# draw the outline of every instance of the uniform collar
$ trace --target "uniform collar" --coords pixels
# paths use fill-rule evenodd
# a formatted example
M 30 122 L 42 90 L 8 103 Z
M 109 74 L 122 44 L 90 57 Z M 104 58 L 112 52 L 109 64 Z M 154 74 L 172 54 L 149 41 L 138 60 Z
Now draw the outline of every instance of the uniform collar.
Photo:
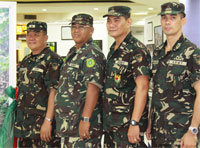
M 31 52 L 30 57 L 30 58 L 37 59 L 38 59 L 38 60 L 42 58 L 47 54 L 48 50 L 46 50 L 50 47 L 45 47 L 39 54 L 35 55 L 34 56 Z
M 125 38 L 120 45 L 116 50 L 122 49 L 126 49 L 125 48 L 129 42 L 132 36 L 131 30 Z M 114 49 L 116 42 L 114 42 L 111 47 L 110 50 L 114 50 Z
M 115 51 L 114 49 L 116 42 L 114 42 L 110 48 L 110 51 L 107 57 L 108 61 L 112 56 L 113 54 L 120 50 L 130 50 L 124 47 L 128 46 L 126 45 L 129 44 L 132 37 L 132 35 L 131 30 L 119 46 Z
M 83 52 L 83 51 L 87 49 L 87 48 L 91 43 L 93 40 L 91 37 L 86 43 L 81 46 L 83 47 L 80 47 L 77 51 L 75 47 L 75 52 L 78 54 Z
M 77 50 L 76 51 L 76 46 L 74 46 L 71 48 L 69 53 L 66 58 L 66 62 L 71 56 L 77 55 L 75 54 L 80 54 L 87 49 L 87 46 L 89 46 L 93 40 L 91 37 L 86 43 L 81 46 L 83 47 L 81 47 Z
M 172 51 L 177 51 L 181 46 L 183 42 L 186 38 L 183 34 L 182 34 L 175 44 L 174 45 L 172 49 Z M 167 41 L 164 42 L 166 43 L 162 44 L 164 45 L 159 48 L 163 48 L 166 47 L 167 43 Z

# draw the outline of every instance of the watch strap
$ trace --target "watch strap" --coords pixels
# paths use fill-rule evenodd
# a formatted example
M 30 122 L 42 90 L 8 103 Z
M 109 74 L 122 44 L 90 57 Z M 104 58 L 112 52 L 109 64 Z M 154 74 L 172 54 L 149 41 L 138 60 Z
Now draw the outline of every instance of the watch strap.
M 50 122 L 54 121 L 50 119 L 51 118 L 45 117 L 45 121 L 46 120 Z
M 88 117 L 81 117 L 81 120 L 84 122 L 90 122 L 90 118 Z
M 196 135 L 197 133 L 198 135 L 198 129 L 199 128 L 190 126 L 189 129 L 191 132 L 191 133 Z
M 131 120 L 130 123 L 132 126 L 136 126 L 139 125 L 139 122 L 135 121 L 136 120 Z

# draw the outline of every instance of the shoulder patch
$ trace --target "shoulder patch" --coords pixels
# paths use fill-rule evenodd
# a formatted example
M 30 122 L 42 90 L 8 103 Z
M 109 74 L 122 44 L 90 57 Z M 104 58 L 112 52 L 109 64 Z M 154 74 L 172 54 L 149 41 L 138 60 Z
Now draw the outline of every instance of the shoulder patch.
M 137 54 L 136 56 L 135 54 L 136 61 L 140 63 L 141 61 L 142 63 L 143 58 L 142 54 Z
M 197 56 L 194 56 L 195 61 L 197 65 L 200 65 L 200 56 L 199 55 L 195 55 Z
M 86 66 L 89 68 L 93 67 L 95 64 L 95 60 L 92 58 L 90 58 L 86 60 Z

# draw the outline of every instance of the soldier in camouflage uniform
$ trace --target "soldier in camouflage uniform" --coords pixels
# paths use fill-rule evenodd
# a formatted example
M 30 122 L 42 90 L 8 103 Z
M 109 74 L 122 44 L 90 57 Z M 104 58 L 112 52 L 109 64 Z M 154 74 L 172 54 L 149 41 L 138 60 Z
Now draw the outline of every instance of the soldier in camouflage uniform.
M 125 6 L 113 6 L 108 9 L 108 13 L 102 17 L 107 17 L 107 28 L 109 35 L 115 39 L 115 41 L 111 47 L 107 57 L 106 76 L 106 80 L 104 88 L 103 105 L 103 123 L 105 132 L 105 136 L 104 145 L 106 147 L 145 147 L 143 140 L 143 133 L 146 129 L 148 120 L 147 118 L 148 112 L 146 103 L 150 76 L 150 66 L 151 60 L 150 55 L 147 50 L 145 46 L 132 35 L 130 28 L 132 23 L 132 19 L 130 17 L 130 8 Z
M 87 14 L 77 14 L 72 17 L 71 27 L 71 31 L 72 37 L 75 42 L 75 46 L 72 47 L 67 55 L 66 60 L 62 67 L 60 79 L 56 97 L 55 109 L 56 115 L 56 128 L 58 136 L 63 137 L 64 141 L 61 146 L 64 147 L 89 147 L 93 148 L 101 146 L 102 128 L 102 122 L 101 118 L 102 110 L 102 101 L 100 96 L 103 85 L 104 79 L 104 71 L 106 60 L 100 48 L 93 42 L 92 35 L 94 30 L 93 25 L 93 17 Z
M 27 35 L 26 39 L 28 47 L 30 48 L 32 52 L 24 58 L 20 64 L 17 81 L 17 85 L 19 89 L 19 93 L 17 102 L 16 119 L 14 133 L 14 137 L 20 137 L 19 144 L 20 147 L 60 147 L 60 138 L 53 138 L 52 133 L 55 128 L 55 124 L 52 123 L 53 118 L 54 114 L 54 104 L 56 89 L 58 82 L 60 72 L 59 71 L 62 63 L 62 59 L 55 53 L 51 51 L 49 47 L 46 46 L 48 37 L 47 34 L 47 24 L 43 22 L 34 21 L 27 24 Z
M 153 147 L 171 147 L 188 147 L 192 148 L 196 147 L 197 139 L 198 127 L 200 123 L 200 54 L 200 49 L 198 48 L 184 36 L 182 32 L 182 28 L 186 21 L 185 18 L 184 6 L 182 3 L 170 2 L 162 5 L 161 8 L 161 23 L 163 30 L 166 35 L 167 40 L 159 47 L 153 52 L 153 67 L 152 71 L 153 75 L 153 95 L 152 99 L 153 107 L 152 135 Z

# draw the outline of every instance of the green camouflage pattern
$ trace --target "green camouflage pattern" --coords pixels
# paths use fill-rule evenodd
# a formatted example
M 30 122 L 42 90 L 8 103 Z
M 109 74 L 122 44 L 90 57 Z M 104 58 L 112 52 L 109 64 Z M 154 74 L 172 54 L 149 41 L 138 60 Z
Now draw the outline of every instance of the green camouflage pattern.
M 47 142 L 45 142 L 40 139 L 23 138 L 20 138 L 19 141 L 19 148 L 60 148 L 61 146 L 61 139 L 57 137 L 55 138 L 52 139 L 54 140 L 50 140 L 52 141 L 45 143 Z
M 159 15 L 172 14 L 174 14 L 183 13 L 185 17 L 185 13 L 184 10 L 185 12 L 185 7 L 183 3 L 173 2 L 169 2 L 167 3 L 166 3 L 162 5 L 161 6 L 161 13 L 160 11 Z
M 92 26 L 93 24 L 93 17 L 91 15 L 87 14 L 76 14 L 78 15 L 74 15 L 72 18 L 72 22 L 69 24 L 73 24 L 71 25 L 75 24 L 88 25 Z
M 31 21 L 33 22 L 29 22 L 27 25 L 27 31 L 33 31 L 40 32 L 42 30 L 46 32 L 47 32 L 47 24 L 45 22 L 35 21 Z
M 30 54 L 25 57 L 22 61 L 18 70 L 17 85 L 19 89 L 19 93 L 17 101 L 16 119 L 15 123 L 14 136 L 17 137 L 28 137 L 33 139 L 40 138 L 40 130 L 44 120 L 46 114 L 48 103 L 49 92 L 50 88 L 57 89 L 58 81 L 60 73 L 59 70 L 62 63 L 62 59 L 55 53 L 51 51 L 49 47 L 47 47 L 38 55 L 34 55 Z
M 115 42 L 111 47 L 107 57 L 106 74 L 106 79 L 104 91 L 103 102 L 103 125 L 106 132 L 112 131 L 113 132 L 117 132 L 121 128 L 129 125 L 131 118 L 134 105 L 134 101 L 136 84 L 135 81 L 138 76 L 144 75 L 151 76 L 150 70 L 151 58 L 149 53 L 145 46 L 139 41 L 134 37 L 132 36 L 131 31 L 118 48 L 114 51 Z M 148 113 L 148 109 L 147 104 L 140 121 L 141 124 L 140 127 L 142 133 L 146 130 L 148 119 L 147 120 Z M 126 129 L 128 134 L 128 126 Z
M 86 139 L 82 140 L 81 141 L 80 137 L 65 137 L 64 141 L 62 142 L 61 143 L 61 147 L 64 148 L 101 148 L 101 141 L 102 135 L 98 135 L 98 136 L 93 137 L 87 140 Z
M 155 140 L 157 144 L 179 144 L 182 137 L 187 131 L 191 121 L 193 112 L 193 108 L 195 99 L 195 91 L 192 85 L 196 81 L 200 80 L 200 49 L 198 48 L 186 38 L 185 38 L 183 34 L 175 44 L 171 51 L 165 54 L 165 50 L 166 42 L 163 44 L 153 52 L 152 70 L 153 76 L 153 89 L 152 104 L 154 108 L 152 127 L 153 140 Z
M 147 147 L 144 142 L 143 143 L 144 137 L 142 136 L 140 136 L 141 140 L 141 142 L 135 144 L 129 143 L 127 139 L 128 139 L 127 133 L 128 129 L 129 126 L 121 128 L 117 131 L 119 132 L 111 132 L 113 131 L 106 133 L 108 132 L 104 132 L 105 137 L 104 140 L 104 148 L 145 148 Z
M 123 16 L 130 15 L 131 8 L 126 6 L 111 6 L 113 7 L 109 7 L 108 11 L 109 12 L 102 17 L 113 16 Z
M 95 44 L 91 38 L 88 42 L 83 45 L 80 49 L 76 50 L 76 46 L 72 47 L 67 55 L 66 60 L 62 67 L 60 79 L 58 88 L 56 96 L 55 107 L 56 127 L 57 135 L 61 137 L 79 137 L 78 131 L 78 127 L 82 113 L 85 103 L 87 87 L 87 83 L 92 83 L 102 89 L 104 82 L 104 75 L 105 77 L 104 71 L 106 63 L 106 60 L 102 52 L 99 47 Z M 102 100 L 101 96 L 100 96 L 96 106 L 90 119 L 90 131 L 91 137 L 97 137 L 102 134 L 102 122 L 101 118 L 102 110 Z

